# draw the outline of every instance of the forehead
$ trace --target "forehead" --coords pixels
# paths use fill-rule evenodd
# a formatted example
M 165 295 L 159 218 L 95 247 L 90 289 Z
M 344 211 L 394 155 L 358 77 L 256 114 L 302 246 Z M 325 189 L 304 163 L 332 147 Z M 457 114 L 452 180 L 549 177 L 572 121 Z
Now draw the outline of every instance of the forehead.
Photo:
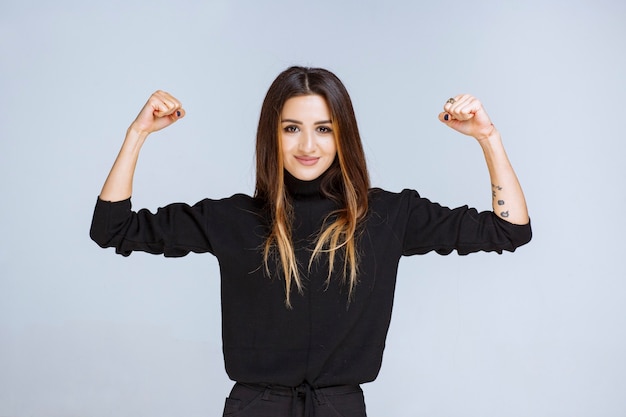
M 281 113 L 281 118 L 294 118 L 299 120 L 314 119 L 330 119 L 330 111 L 326 101 L 322 96 L 314 94 L 315 95 L 308 95 L 292 97 L 285 101 Z

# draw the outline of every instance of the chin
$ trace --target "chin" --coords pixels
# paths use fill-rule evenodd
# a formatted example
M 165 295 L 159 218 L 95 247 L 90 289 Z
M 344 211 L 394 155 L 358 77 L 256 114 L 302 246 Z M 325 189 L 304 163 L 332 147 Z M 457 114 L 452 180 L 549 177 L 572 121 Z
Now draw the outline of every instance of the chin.
M 311 181 L 316 179 L 320 177 L 324 172 L 317 172 L 317 170 L 313 171 L 297 169 L 285 169 L 289 174 L 295 178 L 301 181 Z
M 312 181 L 320 177 L 321 175 L 321 173 L 317 174 L 296 174 L 298 175 L 291 174 L 297 179 L 303 181 Z

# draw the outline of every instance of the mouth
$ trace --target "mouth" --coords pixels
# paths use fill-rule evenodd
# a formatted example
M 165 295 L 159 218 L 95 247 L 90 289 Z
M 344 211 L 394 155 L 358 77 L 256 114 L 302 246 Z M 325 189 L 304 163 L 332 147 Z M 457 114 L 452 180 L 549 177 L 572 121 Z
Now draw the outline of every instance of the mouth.
M 311 166 L 316 164 L 320 158 L 318 157 L 317 157 L 316 157 L 296 156 L 295 159 L 301 164 L 307 166 Z

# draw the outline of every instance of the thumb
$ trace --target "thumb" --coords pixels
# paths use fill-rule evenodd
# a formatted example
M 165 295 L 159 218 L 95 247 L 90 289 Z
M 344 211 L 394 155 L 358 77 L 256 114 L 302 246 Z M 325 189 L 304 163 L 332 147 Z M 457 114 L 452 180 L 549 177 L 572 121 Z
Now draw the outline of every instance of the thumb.
M 161 116 L 158 116 L 154 119 L 151 130 L 153 132 L 158 131 L 173 124 L 174 123 L 185 116 L 185 110 L 181 108 L 175 110 L 168 114 L 165 114 Z
M 452 117 L 451 113 L 445 112 L 441 112 L 438 117 L 441 122 L 452 129 L 464 134 L 466 134 L 464 126 L 466 125 L 466 121 L 458 120 Z
M 163 120 L 164 125 L 169 125 L 174 123 L 180 119 L 182 119 L 186 114 L 185 110 L 181 107 L 173 111 L 169 114 L 165 115 L 161 117 L 161 120 Z
M 440 112 L 442 113 L 439 113 L 438 117 L 441 122 L 448 125 L 452 123 L 453 121 L 452 117 L 449 113 L 445 112 Z

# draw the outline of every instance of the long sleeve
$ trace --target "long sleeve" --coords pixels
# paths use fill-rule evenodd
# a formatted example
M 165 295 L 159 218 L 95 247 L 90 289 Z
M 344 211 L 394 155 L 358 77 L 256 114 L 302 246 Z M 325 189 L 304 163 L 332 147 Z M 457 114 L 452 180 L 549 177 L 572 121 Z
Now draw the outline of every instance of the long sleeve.
M 307 285 L 302 294 L 294 291 L 291 310 L 284 307 L 285 289 L 276 263 L 269 262 L 270 276 L 266 274 L 262 249 L 269 231 L 269 220 L 263 202 L 240 194 L 224 200 L 205 200 L 193 206 L 176 204 L 164 207 L 153 214 L 145 210 L 133 213 L 129 199 L 115 203 L 97 202 L 90 236 L 102 247 L 115 247 L 117 252 L 127 256 L 133 249 L 179 257 L 189 251 L 210 251 L 219 261 L 221 280 L 223 349 L 226 371 L 231 379 L 242 382 L 296 386 L 306 381 L 315 386 L 329 386 L 364 383 L 375 379 L 380 369 L 392 311 L 398 264 L 402 256 L 436 251 L 445 254 L 455 250 L 462 254 L 480 250 L 513 250 L 530 239 L 530 226 L 515 226 L 497 218 L 490 212 L 480 213 L 466 207 L 451 210 L 422 198 L 415 191 L 407 190 L 400 193 L 372 189 L 368 216 L 359 235 L 359 282 L 352 297 L 349 301 L 340 267 L 334 270 L 328 282 L 327 253 L 309 268 L 303 268 Z M 319 227 L 336 206 L 336 202 L 326 199 L 320 192 L 294 194 L 294 239 L 299 265 L 308 265 Z
M 404 190 L 401 194 L 402 198 L 401 211 L 399 218 L 406 221 L 404 230 L 402 255 L 424 254 L 431 251 L 435 251 L 440 254 L 448 254 L 455 250 L 461 255 L 479 251 L 494 251 L 500 253 L 504 251 L 513 251 L 518 247 L 530 241 L 532 235 L 530 223 L 523 225 L 515 225 L 499 218 L 491 211 L 479 212 L 475 209 L 464 206 L 452 209 L 439 205 L 419 196 L 416 191 Z
M 209 208 L 208 202 L 204 200 L 192 206 L 181 203 L 172 204 L 158 209 L 155 215 L 145 208 L 136 212 L 132 211 L 130 198 L 117 202 L 108 202 L 98 199 L 94 211 L 90 232 L 90 237 L 101 247 L 114 247 L 117 253 L 127 256 L 133 251 L 140 251 L 156 254 L 163 254 L 167 257 L 178 257 L 183 256 L 190 252 L 213 252 L 206 229 L 207 212 Z

